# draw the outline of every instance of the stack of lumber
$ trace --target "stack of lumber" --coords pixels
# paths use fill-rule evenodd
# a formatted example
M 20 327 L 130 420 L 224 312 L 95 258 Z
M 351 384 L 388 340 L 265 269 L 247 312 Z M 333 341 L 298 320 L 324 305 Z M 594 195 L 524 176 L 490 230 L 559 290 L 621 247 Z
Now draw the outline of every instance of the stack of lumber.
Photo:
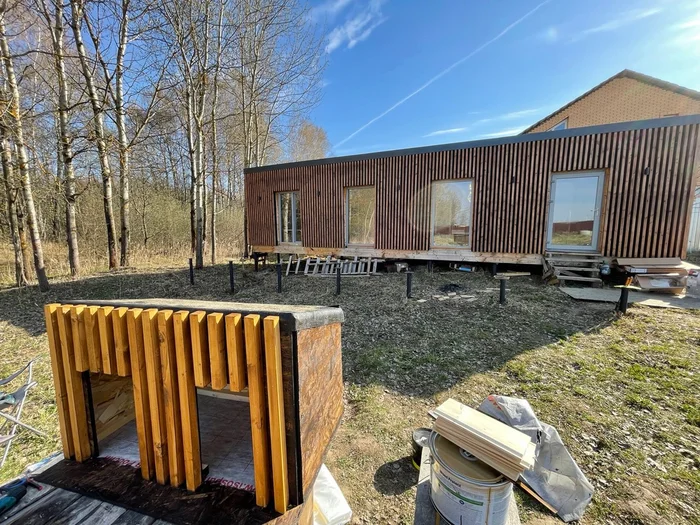
M 437 418 L 434 424 L 434 430 L 480 460 L 503 474 L 510 479 L 516 481 L 522 472 L 533 467 L 535 459 L 535 445 L 528 435 L 489 416 L 464 405 L 453 399 L 449 399 L 434 411 Z
M 665 293 L 680 294 L 684 292 L 687 285 L 688 270 L 680 258 L 617 258 L 615 262 L 618 268 L 633 277 L 631 283 L 646 291 L 653 291 Z

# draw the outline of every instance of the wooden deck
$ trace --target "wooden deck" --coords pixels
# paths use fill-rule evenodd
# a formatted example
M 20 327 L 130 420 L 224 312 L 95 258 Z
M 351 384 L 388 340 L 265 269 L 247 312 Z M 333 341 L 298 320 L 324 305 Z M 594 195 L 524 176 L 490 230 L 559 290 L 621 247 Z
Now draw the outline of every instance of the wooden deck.
M 73 525 L 85 524 L 116 525 L 168 525 L 168 521 L 158 520 L 149 516 L 70 491 L 54 487 L 46 484 L 42 484 L 43 490 L 40 491 L 29 486 L 27 494 L 20 502 L 7 513 L 0 517 L 0 523 L 4 525 L 18 524 L 27 525 L 38 525 L 60 523 L 69 523 Z

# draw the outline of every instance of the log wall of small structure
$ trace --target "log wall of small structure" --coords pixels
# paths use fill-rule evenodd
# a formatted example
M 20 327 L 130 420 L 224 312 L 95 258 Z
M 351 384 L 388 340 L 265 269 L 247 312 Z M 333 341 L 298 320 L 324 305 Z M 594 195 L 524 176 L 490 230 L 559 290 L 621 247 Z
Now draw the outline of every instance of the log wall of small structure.
M 299 190 L 303 246 L 314 248 L 345 248 L 345 187 L 372 185 L 376 187 L 376 250 L 425 251 L 430 249 L 430 182 L 440 180 L 468 178 L 473 180 L 473 230 L 470 251 L 485 253 L 541 254 L 545 251 L 551 174 L 590 170 L 606 170 L 599 250 L 605 257 L 684 257 L 689 228 L 689 208 L 698 177 L 700 158 L 697 123 L 692 123 L 554 138 L 531 136 L 518 142 L 439 151 L 350 160 L 253 169 L 246 172 L 246 197 L 249 243 L 254 246 L 276 246 L 275 192 Z

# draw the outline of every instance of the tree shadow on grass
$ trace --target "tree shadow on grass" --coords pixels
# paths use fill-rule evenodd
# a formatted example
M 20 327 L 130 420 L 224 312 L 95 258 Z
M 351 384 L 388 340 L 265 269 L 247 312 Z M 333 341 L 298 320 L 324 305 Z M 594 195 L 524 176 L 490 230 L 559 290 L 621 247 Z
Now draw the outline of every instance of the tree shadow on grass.
M 300 275 L 283 276 L 283 292 L 277 293 L 275 265 L 255 273 L 250 265 L 235 265 L 236 295 L 230 295 L 228 265 L 209 266 L 195 272 L 195 285 L 190 284 L 188 267 L 170 268 L 159 271 L 119 271 L 73 280 L 53 283 L 50 291 L 42 295 L 36 287 L 0 290 L 0 319 L 21 327 L 34 336 L 44 333 L 43 304 L 53 302 L 77 304 L 80 300 L 169 298 L 285 304 L 338 305 L 344 310 L 343 343 L 344 381 L 359 385 L 377 384 L 403 395 L 427 397 L 446 390 L 472 375 L 500 368 L 520 354 L 577 334 L 600 330 L 615 318 L 611 305 L 575 301 L 551 286 L 544 286 L 537 277 L 513 279 L 508 283 L 507 305 L 498 305 L 498 282 L 485 273 L 435 272 L 418 271 L 414 274 L 412 299 L 406 299 L 406 277 L 402 274 L 386 274 L 374 277 L 344 277 L 340 296 L 335 295 L 335 279 Z M 459 293 L 443 300 L 433 298 L 447 295 L 441 290 L 456 284 Z M 521 381 L 528 372 L 513 367 L 513 380 Z

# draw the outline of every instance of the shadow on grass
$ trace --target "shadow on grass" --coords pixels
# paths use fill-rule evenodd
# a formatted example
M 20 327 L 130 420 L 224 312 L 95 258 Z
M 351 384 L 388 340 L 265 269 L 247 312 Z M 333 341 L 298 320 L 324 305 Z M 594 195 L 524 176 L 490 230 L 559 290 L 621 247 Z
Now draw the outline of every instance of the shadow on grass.
M 551 286 L 542 285 L 536 277 L 510 280 L 507 305 L 498 305 L 498 282 L 485 273 L 440 272 L 430 273 L 420 269 L 413 276 L 413 299 L 405 299 L 405 274 L 344 278 L 341 295 L 335 296 L 335 279 L 300 275 L 283 276 L 283 293 L 277 293 L 274 265 L 255 273 L 250 265 L 235 265 L 236 295 L 230 295 L 228 265 L 209 266 L 195 272 L 195 285 L 189 285 L 189 269 L 183 264 L 183 268 L 171 268 L 156 272 L 125 271 L 101 274 L 71 281 L 54 282 L 49 292 L 41 294 L 36 287 L 0 290 L 0 318 L 24 329 L 33 336 L 45 332 L 42 305 L 51 302 L 76 303 L 83 299 L 171 298 L 287 304 L 338 305 L 344 310 L 346 321 L 343 328 L 344 380 L 359 385 L 377 384 L 404 395 L 426 397 L 442 392 L 475 374 L 500 368 L 517 355 L 578 333 L 602 329 L 614 319 L 611 305 L 575 301 Z M 444 300 L 435 299 L 446 286 L 460 292 Z M 522 381 L 518 370 L 513 370 L 513 380 Z
M 384 464 L 375 472 L 373 483 L 376 490 L 382 494 L 387 495 L 396 495 L 401 494 L 417 484 L 419 474 L 413 465 L 411 456 L 407 456 Z

